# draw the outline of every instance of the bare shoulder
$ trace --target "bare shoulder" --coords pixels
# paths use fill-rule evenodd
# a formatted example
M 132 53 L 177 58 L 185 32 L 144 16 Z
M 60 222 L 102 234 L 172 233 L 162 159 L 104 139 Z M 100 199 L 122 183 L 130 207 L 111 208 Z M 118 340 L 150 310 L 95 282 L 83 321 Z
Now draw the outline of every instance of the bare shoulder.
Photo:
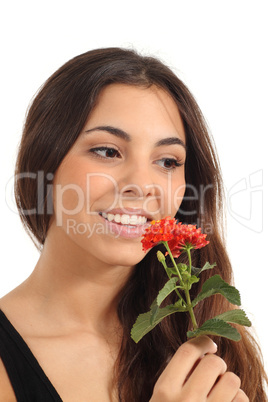
M 16 402 L 17 400 L 15 396 L 15 394 L 11 385 L 10 381 L 3 363 L 1 359 L 0 360 L 0 402 Z

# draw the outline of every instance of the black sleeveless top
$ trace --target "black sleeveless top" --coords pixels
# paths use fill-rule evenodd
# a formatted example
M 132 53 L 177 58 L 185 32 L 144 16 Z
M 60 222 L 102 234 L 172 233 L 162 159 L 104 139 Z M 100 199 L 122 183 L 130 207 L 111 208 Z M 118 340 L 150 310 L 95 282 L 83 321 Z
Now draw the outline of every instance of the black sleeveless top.
M 18 402 L 62 402 L 62 400 L 42 369 L 26 343 L 1 310 L 0 311 L 0 357 L 2 360 L 7 372 Z

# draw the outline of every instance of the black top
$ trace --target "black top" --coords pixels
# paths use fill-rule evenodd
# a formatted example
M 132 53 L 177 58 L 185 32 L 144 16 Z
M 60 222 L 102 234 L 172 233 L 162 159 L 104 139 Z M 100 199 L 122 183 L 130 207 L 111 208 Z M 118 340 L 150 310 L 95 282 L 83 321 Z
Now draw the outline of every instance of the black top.
M 0 309 L 0 356 L 6 369 L 18 402 L 62 402 L 62 400 L 42 369 L 38 362 L 24 340 L 9 321 L 2 311 Z

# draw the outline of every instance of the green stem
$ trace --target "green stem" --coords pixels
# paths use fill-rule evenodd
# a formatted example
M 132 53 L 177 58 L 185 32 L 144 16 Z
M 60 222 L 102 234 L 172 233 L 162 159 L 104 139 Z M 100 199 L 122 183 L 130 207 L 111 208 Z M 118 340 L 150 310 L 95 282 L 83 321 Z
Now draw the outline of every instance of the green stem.
M 198 327 L 195 316 L 192 306 L 189 290 L 188 289 L 184 289 L 185 294 L 187 303 L 188 310 L 192 321 L 193 327 L 193 328 L 195 331 Z M 191 275 L 192 265 L 191 252 L 191 248 L 188 248 L 187 246 L 186 250 L 189 262 L 189 272 Z
M 191 248 L 188 248 L 187 246 L 186 250 L 189 262 L 189 273 L 191 274 L 192 263 L 191 256 Z
M 174 259 L 170 249 L 167 241 L 164 241 L 163 243 L 166 248 L 168 252 L 172 262 L 175 268 L 180 281 L 181 285 L 184 286 L 184 284 L 180 273 L 176 263 Z M 180 293 L 178 289 L 175 289 L 176 294 L 177 294 L 185 306 L 187 304 L 184 299 Z M 163 264 L 166 271 L 167 273 L 167 266 Z M 170 278 L 168 274 L 167 274 L 169 278 Z
M 192 321 L 193 326 L 193 330 L 196 330 L 198 327 L 195 316 L 192 306 L 191 300 L 190 296 L 189 291 L 188 289 L 184 289 L 185 294 L 187 303 L 188 310 Z
M 183 305 L 187 305 L 187 304 L 184 299 L 181 295 L 178 289 L 175 289 L 176 294 L 177 294 L 183 303 Z
M 166 273 L 169 279 L 171 279 L 171 275 L 168 274 L 168 268 L 165 262 L 166 261 L 162 261 L 162 265 L 164 266 Z M 186 304 L 186 303 L 179 291 L 178 289 L 175 289 L 176 294 L 177 294 L 183 303 L 185 306 Z
M 175 268 L 180 281 L 183 286 L 183 281 L 180 273 L 176 263 L 174 259 L 170 249 L 168 245 L 168 243 L 169 242 L 165 241 L 163 243 L 165 246 L 168 252 L 172 262 Z

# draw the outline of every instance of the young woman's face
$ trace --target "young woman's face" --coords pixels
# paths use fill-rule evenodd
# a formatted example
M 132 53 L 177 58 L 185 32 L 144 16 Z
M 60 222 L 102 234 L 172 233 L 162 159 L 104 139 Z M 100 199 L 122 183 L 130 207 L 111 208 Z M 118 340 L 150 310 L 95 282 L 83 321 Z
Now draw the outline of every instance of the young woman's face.
M 141 235 L 150 220 L 175 215 L 181 203 L 185 189 L 185 176 L 184 165 L 186 156 L 184 127 L 177 106 L 171 97 L 161 89 L 154 86 L 148 89 L 120 84 L 111 84 L 101 92 L 96 106 L 90 115 L 83 131 L 57 170 L 54 182 L 54 200 L 55 214 L 52 226 L 60 231 L 61 241 L 65 241 L 90 257 L 98 259 L 108 264 L 133 266 L 144 257 L 141 244 Z

